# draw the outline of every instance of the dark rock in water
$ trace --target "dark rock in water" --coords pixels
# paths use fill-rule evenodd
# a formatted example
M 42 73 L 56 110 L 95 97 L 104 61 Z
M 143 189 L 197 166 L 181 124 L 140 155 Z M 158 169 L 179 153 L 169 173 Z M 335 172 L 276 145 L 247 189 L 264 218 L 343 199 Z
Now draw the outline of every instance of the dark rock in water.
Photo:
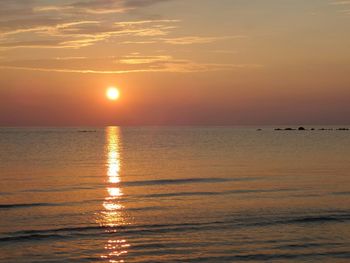
M 258 130 L 257 128 L 257 131 L 261 131 L 263 130 L 259 128 Z
M 96 130 L 80 130 L 77 132 L 84 133 L 89 133 L 96 132 Z
M 332 128 L 327 128 L 329 129 L 323 128 L 319 129 L 321 131 L 332 131 L 334 129 Z
M 341 131 L 348 131 L 350 129 L 348 128 L 339 128 L 336 130 Z
M 310 129 L 313 131 L 316 129 L 312 128 Z
M 298 130 L 300 131 L 304 131 L 307 129 L 303 127 L 299 127 L 298 129 L 288 127 L 283 129 L 279 128 L 276 128 L 273 130 L 278 131 L 282 131 L 280 130 L 289 131 L 294 131 Z M 314 129 L 315 128 L 311 129 L 314 130 Z

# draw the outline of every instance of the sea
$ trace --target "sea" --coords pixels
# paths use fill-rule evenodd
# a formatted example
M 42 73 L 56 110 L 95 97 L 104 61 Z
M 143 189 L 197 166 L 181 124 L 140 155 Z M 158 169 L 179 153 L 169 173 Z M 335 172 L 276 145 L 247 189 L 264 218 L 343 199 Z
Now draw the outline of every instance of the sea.
M 305 130 L 278 131 L 271 127 L 116 127 L 99 128 L 89 127 L 67 128 L 0 128 L 0 262 L 148 262 L 350 262 L 350 131 L 328 127 L 323 131 L 320 126 Z

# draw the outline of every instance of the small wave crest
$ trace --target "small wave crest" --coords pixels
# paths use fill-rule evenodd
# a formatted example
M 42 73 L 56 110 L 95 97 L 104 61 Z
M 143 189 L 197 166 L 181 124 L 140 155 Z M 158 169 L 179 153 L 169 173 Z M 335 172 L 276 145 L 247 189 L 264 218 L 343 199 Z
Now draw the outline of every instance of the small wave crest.
M 139 186 L 158 185 L 181 184 L 204 183 L 218 183 L 230 181 L 230 179 L 222 178 L 186 178 L 184 179 L 167 179 L 155 180 L 137 181 L 123 182 L 122 185 L 125 186 Z
M 42 230 L 29 230 L 13 232 L 8 233 L 4 236 L 0 237 L 0 242 L 37 240 L 37 239 L 60 238 L 73 238 L 78 236 L 103 235 L 109 235 L 118 231 L 119 234 L 126 235 L 131 235 L 137 233 L 140 235 L 144 233 L 173 233 L 190 232 L 202 230 L 229 230 L 233 228 L 244 227 L 261 227 L 275 225 L 308 224 L 331 223 L 342 223 L 350 221 L 350 216 L 349 212 L 344 214 L 330 214 L 303 216 L 297 216 L 293 218 L 289 216 L 279 217 L 264 216 L 260 217 L 240 216 L 221 221 L 197 222 L 173 224 L 159 224 L 137 225 L 124 225 L 116 227 L 99 226 L 99 225 L 82 226 Z
M 7 209 L 24 208 L 36 207 L 45 206 L 56 206 L 59 204 L 51 203 L 22 203 L 18 204 L 0 204 L 0 209 Z
M 219 192 L 217 191 L 201 191 L 183 192 L 163 193 L 159 193 L 144 195 L 141 196 L 143 197 L 150 198 L 171 197 L 178 197 L 199 196 L 208 196 L 225 195 L 229 195 L 250 194 L 271 193 L 278 192 L 293 191 L 296 189 L 243 189 L 241 190 L 232 190 Z

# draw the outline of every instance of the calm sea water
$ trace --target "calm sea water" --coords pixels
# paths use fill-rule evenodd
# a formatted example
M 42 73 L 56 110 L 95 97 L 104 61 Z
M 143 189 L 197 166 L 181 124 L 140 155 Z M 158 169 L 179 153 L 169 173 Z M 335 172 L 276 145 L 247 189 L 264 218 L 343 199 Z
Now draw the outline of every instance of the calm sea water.
M 43 129 L 31 128 L 1 128 L 0 134 L 0 262 L 252 262 L 350 262 L 350 131 L 274 131 L 269 127 L 257 132 L 255 128 L 170 128 L 127 128 L 110 127 L 102 129 L 86 128 Z

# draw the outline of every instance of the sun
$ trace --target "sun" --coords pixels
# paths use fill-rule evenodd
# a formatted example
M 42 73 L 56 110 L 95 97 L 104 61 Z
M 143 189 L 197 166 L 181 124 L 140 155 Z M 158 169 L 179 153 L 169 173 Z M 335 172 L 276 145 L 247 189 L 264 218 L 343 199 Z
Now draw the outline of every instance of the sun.
M 119 99 L 120 95 L 120 91 L 115 87 L 109 87 L 108 89 L 107 87 L 106 93 L 106 97 L 110 100 L 114 101 Z

